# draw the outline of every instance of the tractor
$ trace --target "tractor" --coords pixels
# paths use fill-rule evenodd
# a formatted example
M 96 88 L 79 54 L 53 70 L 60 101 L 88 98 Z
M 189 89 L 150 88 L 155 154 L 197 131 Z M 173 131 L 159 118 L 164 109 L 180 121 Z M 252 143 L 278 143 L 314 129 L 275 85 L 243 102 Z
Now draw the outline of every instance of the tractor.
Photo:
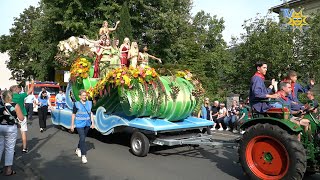
M 251 179 L 275 180 L 282 179 L 303 179 L 303 176 L 312 175 L 320 171 L 320 121 L 311 111 L 305 110 L 302 118 L 310 120 L 310 128 L 306 133 L 302 127 L 291 121 L 289 116 L 290 114 L 288 107 L 283 107 L 281 108 L 271 108 L 265 113 L 251 112 L 252 118 L 240 126 L 246 131 L 240 141 L 238 153 L 239 153 L 239 160 L 245 174 Z M 300 142 L 297 138 L 300 133 Z

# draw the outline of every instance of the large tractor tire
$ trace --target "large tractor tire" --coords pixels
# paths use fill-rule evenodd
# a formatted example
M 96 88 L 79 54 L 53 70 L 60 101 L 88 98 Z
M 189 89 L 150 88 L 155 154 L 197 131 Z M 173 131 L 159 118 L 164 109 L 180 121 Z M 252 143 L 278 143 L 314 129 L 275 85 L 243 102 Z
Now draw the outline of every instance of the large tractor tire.
M 294 180 L 301 180 L 306 172 L 307 163 L 305 150 L 302 144 L 298 140 L 296 135 L 289 134 L 287 131 L 277 126 L 266 123 L 264 124 L 257 124 L 249 128 L 242 138 L 240 142 L 239 152 L 240 162 L 245 173 L 250 179 L 277 180 L 281 179 Z

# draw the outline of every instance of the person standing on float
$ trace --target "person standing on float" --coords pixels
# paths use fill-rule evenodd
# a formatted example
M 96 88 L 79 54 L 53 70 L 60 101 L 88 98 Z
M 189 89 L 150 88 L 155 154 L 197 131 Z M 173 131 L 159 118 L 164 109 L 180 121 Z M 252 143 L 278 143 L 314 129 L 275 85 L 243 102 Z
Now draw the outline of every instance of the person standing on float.
M 131 47 L 128 54 L 128 58 L 130 61 L 130 66 L 134 67 L 135 68 L 137 67 L 137 63 L 139 58 L 138 55 L 139 57 L 139 50 L 137 42 L 132 42 Z
M 149 65 L 149 58 L 151 58 L 159 61 L 159 63 L 162 63 L 161 59 L 149 54 L 148 55 L 148 50 L 147 46 L 144 46 L 141 53 L 140 54 L 141 59 L 142 61 L 140 65 L 143 69 L 144 67 Z
M 120 67 L 121 64 L 120 59 L 119 41 L 118 39 L 114 39 L 112 45 L 113 43 L 111 51 L 112 55 L 111 61 L 110 62 L 111 68 L 116 68 Z
M 123 66 L 129 67 L 128 57 L 128 53 L 130 48 L 130 41 L 128 37 L 126 37 L 126 39 L 125 37 L 122 45 L 121 45 L 119 49 L 120 49 L 120 54 L 121 54 L 120 56 L 121 66 L 125 67 Z
M 108 27 L 108 23 L 109 22 L 105 21 L 104 20 L 103 25 L 100 29 L 99 32 L 100 37 L 104 36 L 105 39 L 110 39 L 110 35 L 109 35 L 111 32 L 116 30 L 118 25 L 120 22 L 121 21 L 117 21 L 115 26 L 114 28 L 110 28 Z

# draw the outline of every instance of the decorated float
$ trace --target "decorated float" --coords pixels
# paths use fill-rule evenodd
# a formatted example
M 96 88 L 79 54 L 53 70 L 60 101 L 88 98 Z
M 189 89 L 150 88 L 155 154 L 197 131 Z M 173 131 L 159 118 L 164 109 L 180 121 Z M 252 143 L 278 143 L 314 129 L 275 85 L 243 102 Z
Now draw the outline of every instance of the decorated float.
M 142 62 L 135 67 L 126 65 L 119 61 L 115 64 L 111 59 L 106 63 L 100 60 L 105 56 L 109 56 L 112 58 L 117 55 L 122 58 L 121 54 L 121 50 L 116 51 L 117 47 L 108 48 L 100 41 L 93 41 L 86 38 L 71 37 L 67 40 L 60 42 L 58 46 L 59 52 L 56 58 L 59 62 L 71 66 L 70 72 L 71 76 L 66 91 L 66 100 L 67 108 L 63 109 L 56 109 L 52 111 L 52 123 L 69 129 L 71 125 L 71 119 L 73 102 L 79 100 L 78 92 L 82 89 L 86 90 L 90 100 L 93 101 L 93 108 L 95 127 L 96 130 L 104 135 L 120 132 L 131 132 L 131 137 L 130 146 L 134 155 L 141 156 L 146 156 L 149 150 L 150 145 L 163 145 L 204 144 L 216 145 L 220 144 L 211 141 L 209 126 L 213 125 L 213 122 L 191 116 L 201 98 L 204 92 L 201 85 L 198 80 L 194 78 L 190 72 L 186 71 L 182 71 L 172 72 L 170 76 L 160 76 L 155 69 Z M 105 63 L 107 68 L 102 70 L 100 63 Z M 111 53 L 105 53 L 104 50 L 108 50 Z M 115 52 L 119 54 L 111 55 Z M 100 50 L 104 51 L 99 54 Z

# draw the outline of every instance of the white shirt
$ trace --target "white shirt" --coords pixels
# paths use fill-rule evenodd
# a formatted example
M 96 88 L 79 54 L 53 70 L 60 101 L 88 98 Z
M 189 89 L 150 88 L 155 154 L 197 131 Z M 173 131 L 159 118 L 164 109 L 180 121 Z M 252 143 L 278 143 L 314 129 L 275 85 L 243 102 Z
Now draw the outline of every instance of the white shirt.
M 35 99 L 35 96 L 33 94 L 29 94 L 25 99 L 25 103 L 33 103 Z

